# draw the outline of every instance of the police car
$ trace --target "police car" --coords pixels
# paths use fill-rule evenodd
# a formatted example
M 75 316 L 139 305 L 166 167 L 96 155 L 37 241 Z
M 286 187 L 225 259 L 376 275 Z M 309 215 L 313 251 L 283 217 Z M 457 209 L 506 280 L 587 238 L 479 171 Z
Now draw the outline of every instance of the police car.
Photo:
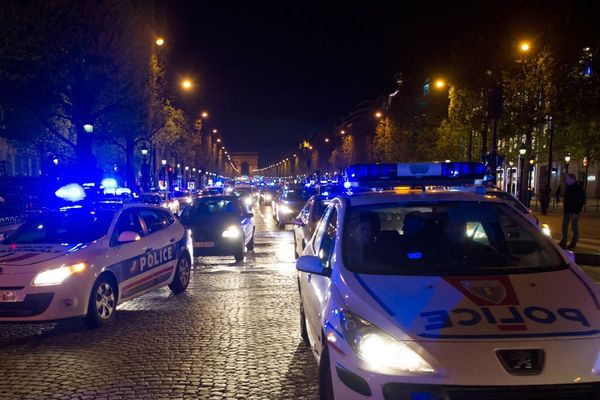
M 48 321 L 83 316 L 87 324 L 94 327 L 106 324 L 113 318 L 118 304 L 166 285 L 176 294 L 184 291 L 189 283 L 193 250 L 190 236 L 169 211 L 162 208 L 137 204 L 123 205 L 98 205 L 66 207 L 56 211 L 48 211 L 31 218 L 0 243 L 0 322 Z
M 411 400 L 504 399 L 600 399 L 600 291 L 572 260 L 572 253 L 565 253 L 521 213 L 498 198 L 486 194 L 483 185 L 481 191 L 453 191 L 429 188 L 438 185 L 463 185 L 485 176 L 485 166 L 474 163 L 419 163 L 351 166 L 346 173 L 352 194 L 334 199 L 296 265 L 301 299 L 300 314 L 302 336 L 318 361 L 321 399 L 392 399 Z M 369 190 L 361 191 L 360 186 L 369 186 Z

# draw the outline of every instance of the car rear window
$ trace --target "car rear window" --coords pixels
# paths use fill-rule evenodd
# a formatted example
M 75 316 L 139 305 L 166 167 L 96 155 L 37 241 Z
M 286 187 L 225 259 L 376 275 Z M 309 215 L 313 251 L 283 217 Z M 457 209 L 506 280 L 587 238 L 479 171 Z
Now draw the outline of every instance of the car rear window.
M 441 202 L 433 203 L 395 204 L 352 207 L 344 220 L 343 238 L 344 265 L 352 271 L 362 273 L 425 275 L 464 275 L 521 273 L 560 269 L 565 267 L 562 257 L 547 238 L 525 219 L 521 214 L 504 204 L 479 202 Z

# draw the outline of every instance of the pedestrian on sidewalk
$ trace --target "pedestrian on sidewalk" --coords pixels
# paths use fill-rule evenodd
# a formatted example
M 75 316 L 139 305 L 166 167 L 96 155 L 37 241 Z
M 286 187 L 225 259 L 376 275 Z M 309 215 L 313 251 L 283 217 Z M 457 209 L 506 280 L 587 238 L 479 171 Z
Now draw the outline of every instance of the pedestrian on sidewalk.
M 547 211 L 550 203 L 551 187 L 547 184 L 542 188 L 540 190 L 540 203 L 541 207 L 542 215 L 547 215 Z
M 565 181 L 565 192 L 563 200 L 562 238 L 559 244 L 562 248 L 575 249 L 579 235 L 578 218 L 585 201 L 585 192 L 582 186 L 577 183 L 576 178 L 574 174 L 567 174 Z M 569 224 L 571 224 L 573 235 L 570 244 L 567 246 Z
M 561 189 L 560 182 L 557 186 L 555 193 L 555 205 L 558 205 L 560 202 Z

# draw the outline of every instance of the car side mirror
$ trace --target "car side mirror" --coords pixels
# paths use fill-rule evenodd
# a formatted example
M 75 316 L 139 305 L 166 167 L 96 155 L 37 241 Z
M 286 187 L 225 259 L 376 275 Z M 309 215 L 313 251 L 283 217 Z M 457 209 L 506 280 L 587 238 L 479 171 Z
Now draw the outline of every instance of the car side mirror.
M 300 218 L 296 217 L 292 222 L 293 225 L 296 225 L 300 227 L 304 227 L 306 225 Z
M 141 238 L 139 234 L 135 232 L 131 231 L 123 231 L 118 237 L 117 242 L 121 244 L 130 242 L 139 241 Z
M 310 273 L 323 276 L 330 276 L 330 270 L 325 268 L 320 258 L 315 256 L 305 255 L 307 256 L 300 256 L 296 263 L 296 269 L 299 271 Z

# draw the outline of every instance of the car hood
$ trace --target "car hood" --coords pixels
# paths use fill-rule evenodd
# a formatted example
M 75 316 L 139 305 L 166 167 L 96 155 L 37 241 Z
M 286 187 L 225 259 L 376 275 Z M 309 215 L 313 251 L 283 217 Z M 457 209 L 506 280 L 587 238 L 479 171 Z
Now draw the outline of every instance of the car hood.
M 558 271 L 538 273 L 489 276 L 400 276 L 353 274 L 355 287 L 359 294 L 348 307 L 358 313 L 369 313 L 361 316 L 367 319 L 373 315 L 381 315 L 382 319 L 373 323 L 385 325 L 392 323 L 391 330 L 399 336 L 411 340 L 452 340 L 549 339 L 560 337 L 577 338 L 600 335 L 600 304 L 597 290 L 589 279 L 578 269 L 570 268 Z M 361 298 L 369 299 L 358 304 L 356 299 Z
M 14 267 L 20 271 L 30 266 L 36 268 L 38 265 L 46 262 L 80 250 L 87 246 L 83 244 L 61 244 L 57 245 L 51 244 L 23 244 L 21 245 L 0 245 L 0 266 L 6 268 L 10 268 Z

